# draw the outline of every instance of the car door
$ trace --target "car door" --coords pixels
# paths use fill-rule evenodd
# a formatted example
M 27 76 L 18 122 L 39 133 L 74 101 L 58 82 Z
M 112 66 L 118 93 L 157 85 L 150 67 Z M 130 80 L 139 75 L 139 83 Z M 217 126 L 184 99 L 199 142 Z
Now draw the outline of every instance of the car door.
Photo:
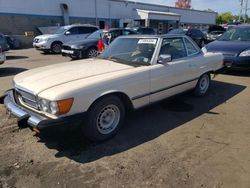
M 190 64 L 191 62 L 189 57 L 188 59 L 187 53 L 184 42 L 183 37 L 174 37 L 170 38 L 164 38 L 162 42 L 160 51 L 158 55 L 171 55 L 173 61 L 163 64 L 156 64 L 151 66 L 151 87 L 150 102 L 155 102 L 165 98 L 182 92 L 191 88 L 195 86 L 195 81 L 190 70 Z
M 65 32 L 65 38 L 64 43 L 70 42 L 74 42 L 79 40 L 79 32 L 78 27 L 73 27 L 71 28 Z
M 96 31 L 98 29 L 94 27 L 85 26 L 87 27 L 82 26 L 82 27 L 77 28 L 79 29 L 79 35 L 77 36 L 79 39 L 83 39 L 90 35 L 92 33 Z
M 197 45 L 189 39 L 185 38 L 184 39 L 184 40 L 187 51 L 188 58 L 190 59 L 190 63 L 189 64 L 191 75 L 193 79 L 198 78 L 203 72 L 206 68 L 206 65 L 207 63 L 203 56 L 203 54 Z

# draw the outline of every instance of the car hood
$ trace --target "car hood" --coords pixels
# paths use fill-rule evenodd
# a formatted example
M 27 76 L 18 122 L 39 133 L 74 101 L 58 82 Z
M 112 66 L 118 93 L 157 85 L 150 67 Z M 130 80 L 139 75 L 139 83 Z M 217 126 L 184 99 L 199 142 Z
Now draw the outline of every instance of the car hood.
M 82 60 L 58 64 L 44 67 L 33 69 L 19 74 L 14 77 L 14 82 L 17 87 L 25 89 L 31 91 L 35 94 L 38 94 L 43 91 L 56 86 L 75 81 L 102 75 L 125 70 L 134 68 L 133 66 L 117 63 L 108 60 L 94 59 L 88 59 L 86 60 Z
M 249 42 L 233 41 L 216 41 L 209 43 L 206 47 L 208 52 L 220 52 L 224 54 L 238 54 L 245 50 L 246 49 L 250 48 L 250 44 Z
M 95 43 L 96 42 L 97 44 L 98 40 L 99 39 L 86 39 L 79 41 L 75 41 L 69 42 L 64 44 L 64 46 L 79 46 L 91 43 Z

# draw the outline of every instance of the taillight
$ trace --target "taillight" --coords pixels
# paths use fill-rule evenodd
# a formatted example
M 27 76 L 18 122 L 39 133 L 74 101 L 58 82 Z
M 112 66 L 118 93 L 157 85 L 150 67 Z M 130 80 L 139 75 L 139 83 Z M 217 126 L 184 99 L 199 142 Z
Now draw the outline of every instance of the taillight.
M 2 48 L 0 46 L 0 53 L 2 53 Z

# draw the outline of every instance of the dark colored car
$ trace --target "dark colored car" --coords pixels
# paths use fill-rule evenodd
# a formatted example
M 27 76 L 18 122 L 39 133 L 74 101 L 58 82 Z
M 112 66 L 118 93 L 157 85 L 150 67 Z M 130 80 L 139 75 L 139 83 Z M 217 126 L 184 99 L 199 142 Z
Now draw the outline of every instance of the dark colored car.
M 220 38 L 215 41 L 208 44 L 203 50 L 210 52 L 219 52 L 223 53 L 224 57 L 224 65 L 228 68 L 250 68 L 250 25 L 240 25 L 232 28 L 225 32 Z
M 98 50 L 97 48 L 98 42 L 101 36 L 103 38 L 105 33 L 109 34 L 109 36 L 111 36 L 109 43 L 113 41 L 116 38 L 122 35 L 124 35 L 137 34 L 132 30 L 120 28 L 115 28 L 113 29 L 109 29 L 108 31 L 100 30 L 97 31 L 88 36 L 87 38 L 82 40 L 78 42 L 73 42 L 64 44 L 62 47 L 62 55 L 64 56 L 68 56 L 73 59 L 77 59 L 88 58 L 96 57 L 98 54 Z
M 8 44 L 4 35 L 0 33 L 0 45 L 2 49 L 2 51 L 8 51 L 10 48 Z
M 174 29 L 170 31 L 169 30 L 168 34 L 184 34 L 190 37 L 196 42 L 199 47 L 203 47 L 207 43 L 207 39 L 205 34 L 201 31 L 198 29 Z
M 133 28 L 130 28 L 138 34 L 140 34 L 145 35 L 143 34 L 148 35 L 153 35 L 157 34 L 155 30 L 153 28 L 145 27 L 137 27 Z

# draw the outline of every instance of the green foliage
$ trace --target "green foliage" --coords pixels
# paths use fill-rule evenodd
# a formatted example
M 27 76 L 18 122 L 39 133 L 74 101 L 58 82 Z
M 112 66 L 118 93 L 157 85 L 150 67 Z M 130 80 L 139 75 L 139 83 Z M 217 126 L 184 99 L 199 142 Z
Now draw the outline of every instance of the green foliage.
M 232 13 L 230 12 L 226 12 L 221 14 L 220 13 L 217 17 L 216 22 L 218 24 L 224 24 L 234 21 L 232 20 L 237 20 L 237 16 L 232 15 Z

